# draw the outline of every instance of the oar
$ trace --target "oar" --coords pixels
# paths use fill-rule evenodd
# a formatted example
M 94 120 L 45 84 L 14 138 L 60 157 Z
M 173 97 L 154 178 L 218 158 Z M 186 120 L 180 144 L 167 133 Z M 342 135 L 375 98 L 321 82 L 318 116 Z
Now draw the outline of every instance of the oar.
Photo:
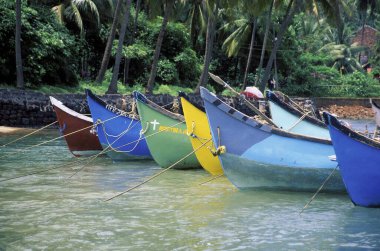
M 174 163 L 170 166 L 166 168 L 142 182 L 122 192 L 117 194 L 114 196 L 110 198 L 105 200 L 105 202 L 109 201 L 124 194 L 133 190 L 152 180 L 157 177 L 169 170 L 188 157 L 193 154 L 201 148 L 210 141 L 213 139 L 209 139 L 200 146 L 183 157 L 179 160 Z
M 243 96 L 242 98 L 243 100 L 246 105 L 263 119 L 271 125 L 277 128 L 277 127 L 271 119 L 269 118 L 257 108 L 250 102 L 246 99 Z M 210 77 L 216 82 L 221 85 L 227 88 L 237 95 L 240 96 L 240 94 L 229 85 L 220 78 L 220 77 L 213 74 L 209 72 Z

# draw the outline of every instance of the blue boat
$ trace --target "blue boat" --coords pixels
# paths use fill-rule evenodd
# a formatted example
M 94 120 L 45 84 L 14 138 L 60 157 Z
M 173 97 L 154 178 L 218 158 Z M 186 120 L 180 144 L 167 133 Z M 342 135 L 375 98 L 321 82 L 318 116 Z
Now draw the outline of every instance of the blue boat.
M 226 104 L 205 88 L 201 88 L 201 95 L 204 101 L 205 108 L 213 138 L 214 144 L 222 154 L 219 155 L 224 172 L 229 180 L 237 187 L 241 189 L 253 188 L 258 189 L 270 189 L 296 191 L 316 191 L 335 168 L 337 163 L 330 160 L 329 156 L 334 155 L 334 150 L 331 141 L 289 133 L 258 122 Z M 335 172 L 326 185 L 323 191 L 336 192 L 344 192 L 345 188 L 339 173 Z
M 137 114 L 125 112 L 111 105 L 107 104 L 102 100 L 93 94 L 90 90 L 86 90 L 87 100 L 99 140 L 104 150 L 109 157 L 116 161 L 125 160 L 146 159 L 150 159 L 152 158 L 145 139 L 142 132 L 142 127 L 137 115 Z
M 328 126 L 339 166 L 343 180 L 349 195 L 352 201 L 355 205 L 366 207 L 380 207 L 380 142 L 373 140 L 354 131 L 340 123 L 337 118 L 325 112 L 323 115 Z
M 312 114 L 305 114 L 287 103 L 283 101 L 273 92 L 267 90 L 266 96 L 268 100 L 269 107 L 272 119 L 276 126 L 281 129 L 285 131 L 308 136 L 325 139 L 330 139 L 329 131 L 324 123 L 320 120 L 310 115 Z

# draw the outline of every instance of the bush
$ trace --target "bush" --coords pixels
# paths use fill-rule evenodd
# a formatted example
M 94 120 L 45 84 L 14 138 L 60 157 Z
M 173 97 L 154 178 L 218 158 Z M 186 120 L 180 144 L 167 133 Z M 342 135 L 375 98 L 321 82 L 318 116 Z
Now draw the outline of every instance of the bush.
M 187 48 L 179 54 L 174 58 L 174 62 L 176 63 L 177 72 L 178 70 L 179 79 L 191 82 L 193 82 L 192 86 L 194 87 L 196 83 L 194 85 L 194 81 L 198 80 L 198 79 L 201 74 L 202 70 L 202 65 L 194 50 L 193 51 L 191 48 Z
M 21 45 L 24 70 L 24 77 L 27 85 L 39 85 L 42 83 L 75 85 L 78 83 L 76 75 L 80 68 L 80 54 L 83 49 L 83 43 L 70 34 L 67 29 L 57 22 L 57 20 L 51 10 L 40 6 L 29 7 L 23 2 L 22 11 L 22 41 Z M 1 64 L 0 69 L 2 76 L 1 81 L 14 84 L 16 78 L 15 74 L 14 39 L 15 15 L 14 6 L 14 2 L 6 0 L 0 0 L 0 48 L 1 52 L 0 59 Z
M 178 83 L 178 75 L 175 64 L 170 61 L 167 59 L 161 59 L 163 60 L 159 60 L 157 70 L 157 81 L 161 83 L 170 84 L 174 84 Z

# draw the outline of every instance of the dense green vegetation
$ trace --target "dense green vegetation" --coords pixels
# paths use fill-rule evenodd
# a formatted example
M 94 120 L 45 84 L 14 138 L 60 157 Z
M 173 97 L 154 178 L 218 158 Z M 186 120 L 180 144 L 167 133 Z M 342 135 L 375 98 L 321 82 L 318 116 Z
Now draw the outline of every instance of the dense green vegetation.
M 202 85 L 210 86 L 220 93 L 224 90 L 210 79 L 207 83 L 207 71 L 213 72 L 238 89 L 248 85 L 256 85 L 263 91 L 269 78 L 277 80 L 277 88 L 290 95 L 311 96 L 340 96 L 355 97 L 380 96 L 380 83 L 377 78 L 380 74 L 380 33 L 374 46 L 368 47 L 353 43 L 353 38 L 365 24 L 380 31 L 380 0 L 360 0 L 334 1 L 330 0 L 310 1 L 299 0 L 285 1 L 186 0 L 159 0 L 155 1 L 141 0 L 43 0 L 21 0 L 21 51 L 24 81 L 24 87 L 49 92 L 82 92 L 84 88 L 90 88 L 100 93 L 117 91 L 121 93 L 129 92 L 134 89 L 144 90 L 148 83 L 155 83 L 152 93 L 170 93 L 174 96 L 179 89 L 190 92 Z M 16 6 L 14 1 L 0 0 L 0 86 L 16 86 L 16 65 L 15 48 Z M 122 51 L 118 54 L 121 26 L 129 16 Z M 367 55 L 372 71 L 367 73 L 359 59 L 360 55 Z M 122 58 L 118 72 L 112 72 L 118 55 Z M 111 41 L 109 63 L 105 62 L 106 46 Z M 108 71 L 102 77 L 101 65 Z M 114 84 L 118 89 L 109 88 L 114 78 Z M 115 37 L 110 36 L 113 27 L 115 31 Z M 131 1 L 131 8 L 127 3 Z

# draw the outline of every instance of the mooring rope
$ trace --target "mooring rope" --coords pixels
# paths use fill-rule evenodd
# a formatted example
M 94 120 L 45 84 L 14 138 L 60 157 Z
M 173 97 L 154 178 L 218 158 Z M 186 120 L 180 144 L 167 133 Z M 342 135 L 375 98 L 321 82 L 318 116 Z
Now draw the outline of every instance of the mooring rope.
M 16 179 L 25 177 L 46 172 L 52 170 L 67 166 L 71 165 L 76 164 L 79 162 L 83 162 L 87 159 L 79 159 L 73 162 L 67 163 L 60 165 L 56 166 L 46 169 L 37 171 L 23 175 L 18 176 L 4 179 L 2 180 L 0 180 L 0 182 L 3 182 Z
M 200 185 L 202 185 L 210 182 L 214 180 L 223 176 L 224 176 L 224 172 L 223 174 L 220 174 L 216 176 L 214 176 L 210 179 L 206 181 L 199 184 Z
M 300 216 L 303 212 L 311 203 L 322 189 L 327 182 L 332 176 L 339 166 L 338 164 L 332 171 L 329 175 L 324 181 L 317 191 L 316 192 L 312 197 L 310 200 L 303 208 L 300 212 L 299 214 Z
M 45 129 L 50 126 L 58 122 L 59 121 L 55 121 L 39 129 L 37 129 L 32 132 L 21 137 L 16 139 L 1 146 L 2 147 L 4 147 L 8 145 L 16 142 L 22 139 L 32 135 L 38 132 L 43 130 L 44 129 Z
M 105 200 L 105 202 L 109 201 L 124 194 L 133 190 L 148 182 L 162 174 L 169 170 L 188 157 L 193 154 L 197 151 L 207 143 L 208 143 L 211 139 L 209 140 L 183 157 L 174 163 L 170 166 L 161 171 L 156 174 L 152 176 L 146 180 L 128 189 L 110 198 Z
M 70 133 L 66 134 L 67 135 L 62 135 L 58 137 L 33 145 L 22 149 L 19 149 L 14 152 L 9 153 L 2 156 L 0 156 L 0 159 L 2 159 L 5 157 L 19 153 L 21 153 L 33 148 L 49 143 L 54 141 L 79 132 L 90 128 L 94 126 L 95 125 L 92 125 L 85 127 Z M 122 114 L 118 114 L 120 115 L 115 116 L 103 121 L 103 123 L 107 122 L 120 116 L 122 116 Z

